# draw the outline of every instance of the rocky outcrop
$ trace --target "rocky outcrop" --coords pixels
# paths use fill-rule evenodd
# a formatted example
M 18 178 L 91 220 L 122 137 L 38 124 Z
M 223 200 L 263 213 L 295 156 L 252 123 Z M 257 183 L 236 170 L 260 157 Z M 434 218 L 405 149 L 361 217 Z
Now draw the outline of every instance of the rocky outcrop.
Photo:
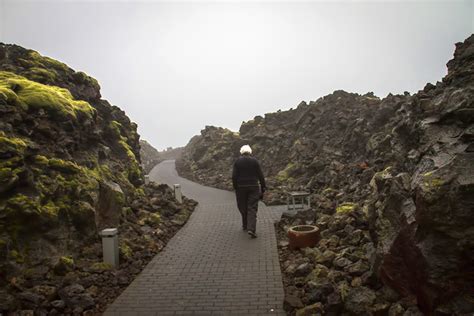
M 180 175 L 204 184 L 220 188 L 227 189 L 231 189 L 231 181 L 230 177 L 232 170 L 232 163 L 238 157 L 240 148 L 244 143 L 239 134 L 224 128 L 218 128 L 211 126 L 207 126 L 201 131 L 201 135 L 193 137 L 186 146 L 183 151 L 181 158 L 176 161 L 176 168 Z
M 144 172 L 147 174 L 152 170 L 154 166 L 161 162 L 163 160 L 160 156 L 159 152 L 150 144 L 145 140 L 140 140 L 140 155 L 142 159 L 142 164 Z
M 448 73 L 441 82 L 427 85 L 416 94 L 390 95 L 380 100 L 371 93 L 361 95 L 339 91 L 309 103 L 302 102 L 297 108 L 259 116 L 241 126 L 239 133 L 226 141 L 216 142 L 208 135 L 220 130 L 208 127 L 185 147 L 180 170 L 186 175 L 205 184 L 230 188 L 230 167 L 240 145 L 248 142 L 263 165 L 270 189 L 266 201 L 283 202 L 282 193 L 290 189 L 304 189 L 312 192 L 313 222 L 326 213 L 328 223 L 337 223 L 342 212 L 362 211 L 371 247 L 357 245 L 355 250 L 364 252 L 364 263 L 371 267 L 366 282 L 352 284 L 353 278 L 347 279 L 349 296 L 341 296 L 342 302 L 335 304 L 347 312 L 359 314 L 363 305 L 375 313 L 372 307 L 379 302 L 377 293 L 373 296 L 361 285 L 375 292 L 387 287 L 397 291 L 405 303 L 394 301 L 387 312 L 395 315 L 414 306 L 405 301 L 415 302 L 424 314 L 467 314 L 473 312 L 473 234 L 473 164 L 474 76 L 474 35 L 457 45 L 453 60 L 448 62 Z M 294 297 L 299 298 L 305 305 L 319 302 L 305 300 L 306 291 L 290 295 L 290 301 L 295 302 Z M 332 267 L 344 268 L 347 261 L 331 262 Z M 295 283 L 296 288 L 308 286 L 309 280 Z M 346 248 L 330 249 L 336 257 Z M 337 297 L 326 297 L 324 304 L 331 304 Z M 298 302 L 290 311 L 301 307 Z M 338 235 L 338 230 L 329 231 Z
M 165 160 L 175 160 L 180 158 L 182 153 L 182 147 L 174 148 L 170 147 L 163 151 L 159 151 L 146 141 L 144 140 L 140 140 L 140 153 L 142 161 L 142 165 L 145 173 L 148 174 L 156 165 Z
M 448 63 L 448 75 L 436 86 L 428 85 L 411 100 L 408 114 L 417 111 L 420 119 L 416 121 L 415 130 L 419 137 L 418 147 L 407 155 L 413 160 L 413 169 L 398 170 L 388 169 L 375 175 L 371 182 L 373 193 L 369 208 L 372 235 L 377 250 L 373 259 L 373 268 L 383 281 L 405 296 L 414 295 L 423 311 L 445 314 L 466 314 L 474 311 L 474 302 L 472 298 L 474 287 L 474 237 L 472 212 L 474 208 L 474 146 L 472 134 L 474 118 L 474 36 L 457 45 L 455 58 Z M 408 120 L 400 122 L 401 127 L 409 124 Z
M 76 72 L 62 63 L 18 46 L 0 44 L 0 314 L 7 311 L 31 310 L 38 314 L 76 314 L 86 310 L 100 310 L 122 290 L 180 226 L 194 207 L 194 203 L 188 200 L 181 206 L 175 205 L 171 191 L 165 186 L 143 186 L 143 173 L 140 167 L 139 140 L 136 127 L 122 110 L 102 99 L 97 81 L 81 72 Z M 98 231 L 109 226 L 119 227 L 122 264 L 117 271 L 101 264 L 101 251 Z M 117 273 L 123 276 L 117 283 Z

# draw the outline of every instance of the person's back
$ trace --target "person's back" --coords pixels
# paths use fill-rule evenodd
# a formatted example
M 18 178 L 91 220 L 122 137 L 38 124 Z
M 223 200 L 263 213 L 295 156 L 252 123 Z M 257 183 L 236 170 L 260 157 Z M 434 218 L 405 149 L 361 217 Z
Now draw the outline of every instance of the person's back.
M 235 174 L 233 174 L 233 185 L 235 190 L 237 187 L 252 186 L 259 186 L 259 180 L 263 187 L 265 187 L 265 182 L 260 166 L 258 162 L 253 156 L 243 155 L 235 161 L 234 166 Z
M 247 231 L 254 239 L 256 236 L 256 223 L 258 207 L 258 200 L 263 194 L 266 188 L 264 177 L 257 159 L 250 156 L 252 152 L 250 146 L 244 145 L 241 149 L 241 156 L 235 161 L 233 166 L 232 181 L 236 194 L 237 204 L 242 217 L 242 228 Z

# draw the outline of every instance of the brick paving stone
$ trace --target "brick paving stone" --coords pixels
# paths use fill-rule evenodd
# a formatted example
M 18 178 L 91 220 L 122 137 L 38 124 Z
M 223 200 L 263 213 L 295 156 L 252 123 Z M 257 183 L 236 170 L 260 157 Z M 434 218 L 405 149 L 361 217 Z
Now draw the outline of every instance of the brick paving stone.
M 246 232 L 241 231 L 241 219 L 236 204 L 234 193 L 203 186 L 178 176 L 173 161 L 165 161 L 153 169 L 150 175 L 151 180 L 171 185 L 180 183 L 184 196 L 197 200 L 199 204 L 187 223 L 169 242 L 165 248 L 150 262 L 132 283 L 109 307 L 104 315 L 191 315 L 285 315 L 283 308 L 284 295 L 274 227 L 274 222 L 281 217 L 282 207 L 267 207 L 263 204 L 259 204 L 257 231 L 258 239 L 250 239 Z

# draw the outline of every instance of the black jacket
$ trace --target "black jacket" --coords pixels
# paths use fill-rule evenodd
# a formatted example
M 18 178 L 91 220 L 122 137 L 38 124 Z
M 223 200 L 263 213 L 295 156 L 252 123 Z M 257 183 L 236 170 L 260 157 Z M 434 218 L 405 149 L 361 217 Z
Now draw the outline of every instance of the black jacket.
M 232 179 L 234 189 L 241 187 L 258 186 L 259 181 L 262 191 L 265 191 L 266 187 L 265 181 L 260 165 L 257 160 L 253 157 L 247 155 L 243 155 L 234 162 L 233 168 Z

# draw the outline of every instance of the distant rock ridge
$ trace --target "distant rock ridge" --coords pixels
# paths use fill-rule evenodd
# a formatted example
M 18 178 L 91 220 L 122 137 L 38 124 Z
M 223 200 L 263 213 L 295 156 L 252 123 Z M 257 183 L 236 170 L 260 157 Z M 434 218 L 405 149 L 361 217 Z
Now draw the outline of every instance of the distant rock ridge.
M 206 127 L 187 144 L 177 165 L 180 174 L 204 184 L 231 190 L 230 170 L 240 145 L 248 143 L 252 146 L 255 156 L 261 161 L 270 191 L 265 200 L 270 203 L 284 203 L 284 191 L 292 189 L 310 190 L 313 208 L 312 215 L 304 218 L 306 222 L 317 221 L 323 214 L 331 215 L 323 222 L 331 228 L 346 210 L 355 212 L 357 220 L 365 222 L 360 228 L 366 229 L 370 236 L 362 245 L 331 250 L 363 253 L 371 269 L 361 282 L 336 287 L 338 297 L 362 286 L 377 290 L 383 284 L 397 291 L 404 299 L 413 301 L 425 314 L 450 315 L 466 315 L 474 312 L 474 218 L 472 211 L 474 207 L 474 34 L 462 43 L 457 43 L 453 59 L 448 62 L 448 74 L 439 82 L 427 85 L 416 94 L 390 95 L 382 99 L 370 93 L 361 95 L 340 90 L 310 103 L 301 102 L 295 109 L 265 114 L 242 124 L 238 133 L 215 127 Z M 307 298 L 311 285 L 291 276 L 294 284 L 288 286 L 294 297 Z M 370 292 L 369 300 L 351 311 L 364 314 L 374 313 L 378 302 Z M 387 301 L 386 311 L 394 305 L 392 312 L 408 309 Z M 330 308 L 331 303 L 323 297 L 321 309 Z M 300 307 L 299 303 L 289 309 L 293 313 Z M 305 299 L 308 305 L 320 302 Z M 341 313 L 348 305 L 337 306 Z M 337 229 L 329 229 L 328 234 L 337 233 Z M 300 310 L 298 315 L 304 315 L 308 311 Z M 317 276 L 310 281 L 319 282 Z M 335 270 L 344 270 L 336 265 Z M 361 293 L 369 292 L 365 287 Z
M 183 147 L 173 148 L 170 147 L 163 151 L 159 151 L 156 149 L 149 143 L 145 140 L 140 140 L 140 153 L 142 160 L 142 165 L 145 173 L 148 174 L 156 165 L 165 160 L 175 160 L 180 158 L 182 153 Z
M 0 43 L 0 314 L 19 312 L 23 314 L 80 314 L 84 311 L 100 313 L 123 289 L 186 220 L 196 203 L 187 199 L 183 205 L 177 205 L 169 188 L 165 185 L 151 184 L 145 187 L 141 165 L 139 138 L 136 124 L 130 121 L 124 111 L 102 99 L 98 82 L 82 72 L 77 72 L 60 62 L 19 46 Z M 102 263 L 99 230 L 108 227 L 118 227 L 120 236 L 120 257 L 123 264 L 115 271 Z

